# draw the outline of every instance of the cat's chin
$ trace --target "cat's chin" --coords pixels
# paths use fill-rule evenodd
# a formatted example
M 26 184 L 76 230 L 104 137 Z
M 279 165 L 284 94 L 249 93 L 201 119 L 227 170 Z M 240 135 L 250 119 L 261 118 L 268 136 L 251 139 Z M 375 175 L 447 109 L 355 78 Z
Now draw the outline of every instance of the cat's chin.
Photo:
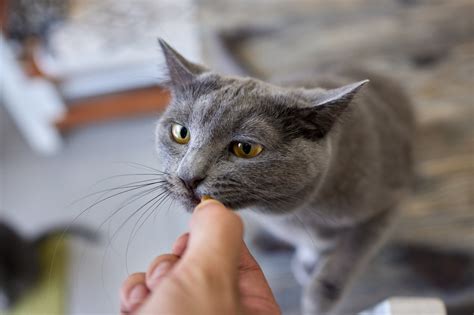
M 200 202 L 200 200 L 193 198 L 186 198 L 185 200 L 181 200 L 181 202 L 186 212 L 191 213 L 193 212 L 196 207 Z

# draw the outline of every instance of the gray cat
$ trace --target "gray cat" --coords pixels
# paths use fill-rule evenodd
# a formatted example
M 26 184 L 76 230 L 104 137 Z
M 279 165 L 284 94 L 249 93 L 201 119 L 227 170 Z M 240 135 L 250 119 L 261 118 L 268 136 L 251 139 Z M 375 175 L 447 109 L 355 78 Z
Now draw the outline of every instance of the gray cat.
M 295 276 L 304 286 L 302 305 L 304 314 L 337 314 L 337 306 L 354 277 L 384 238 L 393 220 L 400 199 L 409 190 L 412 174 L 412 139 L 414 132 L 414 119 L 410 103 L 398 86 L 389 80 L 367 73 L 348 72 L 319 80 L 314 78 L 294 80 L 283 85 L 275 85 L 251 78 L 223 76 L 188 61 L 163 41 L 160 42 L 169 75 L 169 87 L 172 92 L 172 101 L 157 125 L 157 148 L 167 174 L 167 190 L 190 211 L 196 206 L 203 195 L 209 195 L 233 209 L 251 209 L 265 226 L 277 236 L 297 247 L 293 265 Z

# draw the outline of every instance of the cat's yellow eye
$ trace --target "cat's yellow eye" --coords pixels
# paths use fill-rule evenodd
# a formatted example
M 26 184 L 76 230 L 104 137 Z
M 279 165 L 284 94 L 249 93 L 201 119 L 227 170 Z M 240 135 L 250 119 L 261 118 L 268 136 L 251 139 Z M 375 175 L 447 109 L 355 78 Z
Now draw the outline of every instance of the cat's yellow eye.
M 172 136 L 175 141 L 180 144 L 187 144 L 190 140 L 190 134 L 189 130 L 185 127 L 181 125 L 177 124 L 173 124 L 171 128 L 171 130 Z
M 255 157 L 261 153 L 263 149 L 262 145 L 257 144 L 253 144 L 242 142 L 234 142 L 232 146 L 232 151 L 237 157 L 242 158 L 251 158 Z

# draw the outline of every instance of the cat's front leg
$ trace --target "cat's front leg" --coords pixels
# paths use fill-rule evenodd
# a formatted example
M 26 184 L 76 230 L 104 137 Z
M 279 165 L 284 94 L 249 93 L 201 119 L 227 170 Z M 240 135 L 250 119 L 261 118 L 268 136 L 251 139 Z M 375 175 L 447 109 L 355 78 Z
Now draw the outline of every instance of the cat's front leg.
M 316 249 L 312 247 L 302 246 L 298 246 L 292 259 L 291 265 L 293 274 L 296 279 L 300 285 L 305 286 L 309 283 L 315 270 L 319 260 L 320 252 Z
M 302 303 L 303 315 L 320 315 L 335 314 L 336 309 L 344 294 L 359 269 L 365 264 L 385 238 L 384 237 L 389 229 L 389 223 L 391 220 L 391 213 L 387 212 L 372 219 L 365 223 L 349 229 L 345 229 L 341 231 L 333 248 L 321 255 L 308 283 L 304 289 Z

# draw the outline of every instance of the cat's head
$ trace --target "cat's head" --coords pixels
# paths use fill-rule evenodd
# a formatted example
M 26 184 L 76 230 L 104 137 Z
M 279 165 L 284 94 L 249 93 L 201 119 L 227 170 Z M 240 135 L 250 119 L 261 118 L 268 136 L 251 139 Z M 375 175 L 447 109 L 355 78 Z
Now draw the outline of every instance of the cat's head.
M 192 210 L 203 195 L 208 195 L 235 209 L 252 207 L 261 211 L 283 212 L 302 202 L 315 188 L 324 175 L 330 160 L 331 151 L 328 134 L 340 115 L 344 111 L 354 95 L 366 81 L 356 83 L 332 90 L 316 89 L 292 89 L 275 86 L 255 79 L 223 76 L 188 61 L 164 42 L 160 41 L 169 74 L 169 87 L 172 93 L 172 101 L 158 122 L 157 131 L 157 148 L 166 172 L 167 188 L 173 197 L 181 201 L 188 210 Z

